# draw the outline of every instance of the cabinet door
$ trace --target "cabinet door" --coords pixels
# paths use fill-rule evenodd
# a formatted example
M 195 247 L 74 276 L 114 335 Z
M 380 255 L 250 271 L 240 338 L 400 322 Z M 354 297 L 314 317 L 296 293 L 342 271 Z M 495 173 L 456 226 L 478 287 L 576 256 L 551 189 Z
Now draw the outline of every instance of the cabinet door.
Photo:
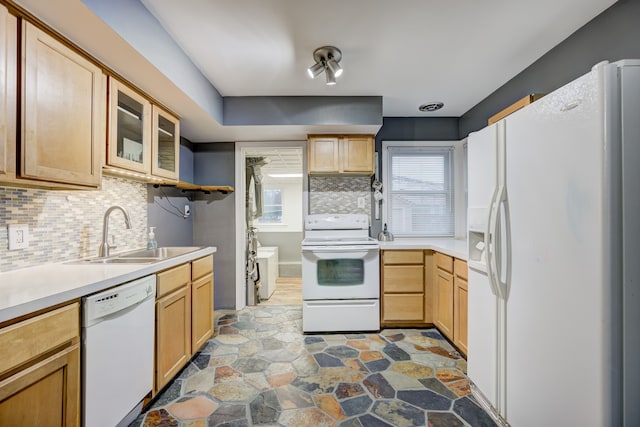
M 15 176 L 16 113 L 17 103 L 16 97 L 17 77 L 16 73 L 17 67 L 17 21 L 16 17 L 8 13 L 8 9 L 0 4 L 0 178 L 11 177 Z
M 454 306 L 454 343 L 465 355 L 468 354 L 467 349 L 467 331 L 468 297 L 468 285 L 466 280 L 459 276 L 455 276 L 455 283 Z
M 342 139 L 342 167 L 341 171 L 349 173 L 361 173 L 374 174 L 374 154 L 374 142 L 372 137 L 368 136 L 351 136 Z
M 80 425 L 79 417 L 80 381 L 79 344 L 75 344 L 0 382 L 0 426 L 74 427 Z
M 152 109 L 153 113 L 152 126 L 153 130 L 152 135 L 152 165 L 151 174 L 173 180 L 178 180 L 179 174 L 179 148 L 180 144 L 179 137 L 179 120 L 167 112 L 154 105 Z
M 143 173 L 150 173 L 151 169 L 151 103 L 141 95 L 112 77 L 109 77 L 109 132 L 107 154 L 107 164 Z
M 106 117 L 104 108 L 106 92 L 103 87 L 103 75 L 100 68 L 33 25 L 24 20 L 23 29 L 23 71 L 21 176 L 31 179 L 96 187 L 101 183 L 102 151 L 104 146 Z
M 214 277 L 212 273 L 197 280 L 192 283 L 192 337 L 191 341 L 192 345 L 191 350 L 192 354 L 196 353 L 206 342 L 209 338 L 213 336 L 213 327 L 214 323 L 213 319 L 214 311 Z
M 340 146 L 338 137 L 310 137 L 308 143 L 308 173 L 336 173 L 340 171 Z
M 436 275 L 436 287 L 437 299 L 435 324 L 449 339 L 453 340 L 454 336 L 453 331 L 454 309 L 454 290 L 453 275 L 439 268 L 438 267 Z
M 187 363 L 191 356 L 191 297 L 190 286 L 188 285 L 156 301 L 156 372 L 155 391 L 160 390 Z

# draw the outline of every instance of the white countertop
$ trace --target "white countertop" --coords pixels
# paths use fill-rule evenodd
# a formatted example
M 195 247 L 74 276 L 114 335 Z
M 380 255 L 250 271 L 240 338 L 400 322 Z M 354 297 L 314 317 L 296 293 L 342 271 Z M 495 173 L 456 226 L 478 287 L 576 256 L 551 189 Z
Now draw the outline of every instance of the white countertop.
M 212 247 L 203 248 L 155 263 L 145 264 L 73 264 L 64 263 L 48 264 L 35 267 L 20 269 L 0 274 L 0 322 L 8 320 L 39 310 L 104 290 L 113 286 L 155 273 L 216 252 L 218 248 Z
M 380 241 L 380 249 L 383 250 L 419 249 L 424 250 L 434 250 L 466 261 L 468 257 L 467 252 L 467 239 L 441 238 L 397 238 L 392 241 Z

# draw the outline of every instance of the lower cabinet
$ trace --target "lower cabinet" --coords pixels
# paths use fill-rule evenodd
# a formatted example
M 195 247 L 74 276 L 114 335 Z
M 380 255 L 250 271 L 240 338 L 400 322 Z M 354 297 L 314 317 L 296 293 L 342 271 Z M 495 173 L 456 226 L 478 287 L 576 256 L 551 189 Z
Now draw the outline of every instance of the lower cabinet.
M 156 369 L 154 389 L 154 395 L 163 388 L 185 365 L 213 334 L 213 256 L 210 255 L 159 273 L 157 278 L 156 313 Z
M 439 330 L 456 345 L 458 349 L 466 355 L 467 351 L 467 309 L 468 305 L 467 266 L 466 262 L 441 253 L 435 253 L 436 271 L 435 275 L 436 289 L 434 309 L 434 323 Z
M 382 290 L 382 309 L 381 324 L 389 326 L 400 324 L 420 324 L 425 322 L 425 301 L 424 258 L 422 250 L 384 250 L 382 254 L 381 266 L 382 270 L 381 278 Z
M 425 326 L 434 325 L 466 355 L 467 351 L 467 305 L 468 297 L 467 274 L 467 262 L 451 256 L 429 250 L 382 250 L 381 255 L 381 326 Z
M 0 329 L 0 426 L 34 426 L 71 427 L 80 425 L 80 381 L 79 304 L 76 302 Z
M 455 274 L 454 281 L 454 343 L 465 355 L 468 354 L 467 345 L 468 317 L 468 267 L 466 262 L 456 259 L 454 265 L 454 270 Z
M 178 289 L 168 295 L 164 295 L 157 299 L 156 304 L 156 371 L 154 391 L 158 391 L 171 380 L 188 361 L 191 356 L 191 287 L 189 274 L 186 281 L 179 284 Z M 158 275 L 158 284 L 160 284 L 164 273 L 172 273 L 172 269 Z
M 454 310 L 454 282 L 452 273 L 438 267 L 436 270 L 436 282 L 435 286 L 436 290 L 436 298 L 437 302 L 435 310 L 435 324 L 444 335 L 453 340 Z
M 192 354 L 197 352 L 213 335 L 214 315 L 214 285 L 213 262 L 213 255 L 199 259 L 193 262 L 192 275 L 192 284 L 191 288 L 192 294 L 192 343 L 191 350 Z

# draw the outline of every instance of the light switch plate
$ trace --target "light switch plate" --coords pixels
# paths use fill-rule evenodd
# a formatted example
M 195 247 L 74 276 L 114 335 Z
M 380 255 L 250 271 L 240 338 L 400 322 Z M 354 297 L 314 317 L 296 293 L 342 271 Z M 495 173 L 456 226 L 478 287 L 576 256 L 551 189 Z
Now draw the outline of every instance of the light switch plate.
M 365 197 L 358 197 L 357 202 L 358 208 L 365 208 Z
M 11 250 L 23 249 L 28 248 L 29 244 L 29 226 L 25 224 L 9 224 L 8 227 L 8 238 L 9 242 L 8 249 Z

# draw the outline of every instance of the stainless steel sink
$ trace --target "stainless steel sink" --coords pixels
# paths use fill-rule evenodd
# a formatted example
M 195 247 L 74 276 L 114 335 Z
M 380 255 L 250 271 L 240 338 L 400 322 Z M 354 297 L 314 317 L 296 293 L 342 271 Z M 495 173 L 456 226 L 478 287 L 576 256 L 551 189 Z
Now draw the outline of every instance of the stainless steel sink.
M 138 250 L 118 255 L 117 258 L 142 258 L 165 259 L 174 257 L 178 256 L 201 249 L 201 247 L 161 247 L 154 249 L 146 249 Z
M 66 264 L 148 264 L 183 255 L 203 248 L 201 247 L 161 247 L 154 249 L 142 249 L 114 255 L 110 257 L 102 258 L 89 258 L 81 260 L 67 262 Z

